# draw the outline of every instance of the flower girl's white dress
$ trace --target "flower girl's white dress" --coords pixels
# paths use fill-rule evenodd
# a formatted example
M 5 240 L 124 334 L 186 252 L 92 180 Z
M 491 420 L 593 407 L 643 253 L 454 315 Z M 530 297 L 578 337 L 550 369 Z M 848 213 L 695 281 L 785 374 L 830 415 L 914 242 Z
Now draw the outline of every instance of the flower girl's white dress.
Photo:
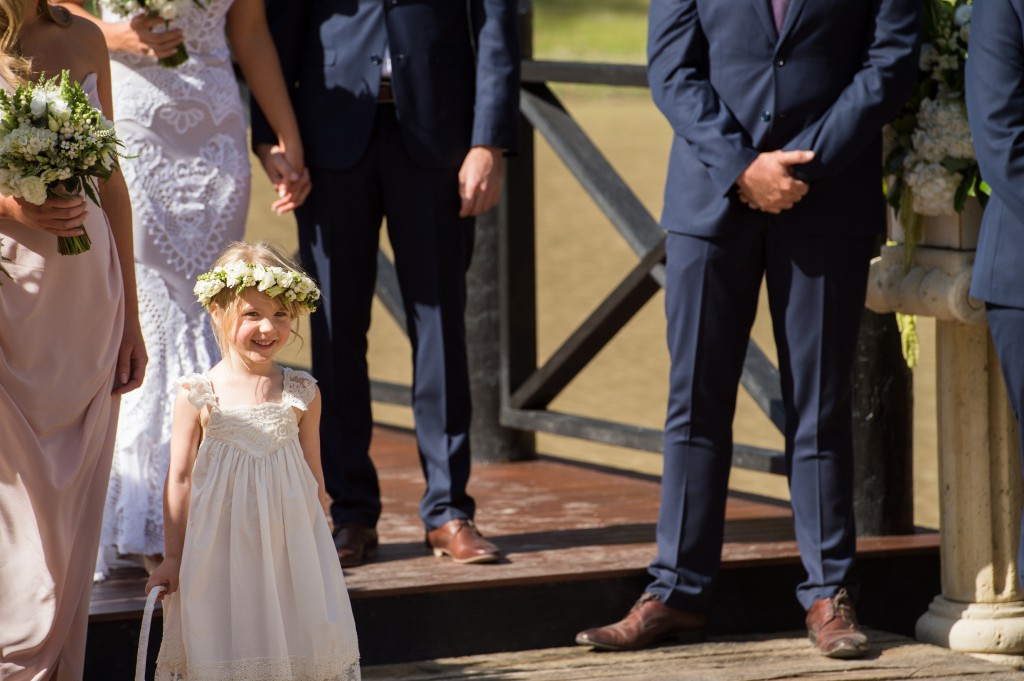
M 346 587 L 324 514 L 318 500 L 316 482 L 303 457 L 298 438 L 296 410 L 305 410 L 315 393 L 315 380 L 309 374 L 284 368 L 284 395 L 281 402 L 221 408 L 208 377 L 196 373 L 180 379 L 196 409 L 209 408 L 210 416 L 192 473 L 191 501 L 180 574 L 180 591 L 164 599 L 164 634 L 157 662 L 156 681 L 357 681 L 360 677 L 356 632 Z

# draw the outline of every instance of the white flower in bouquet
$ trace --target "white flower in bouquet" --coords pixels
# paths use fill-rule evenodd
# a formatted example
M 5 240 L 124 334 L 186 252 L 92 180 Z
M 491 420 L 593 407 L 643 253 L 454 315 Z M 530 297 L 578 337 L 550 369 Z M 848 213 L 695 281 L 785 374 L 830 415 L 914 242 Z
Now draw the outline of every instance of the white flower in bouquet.
M 163 19 L 166 25 L 175 20 L 183 13 L 186 5 L 191 4 L 201 9 L 206 8 L 201 0 L 99 0 L 102 6 L 123 17 L 130 17 L 140 13 Z M 183 42 L 178 47 L 175 54 L 158 60 L 161 65 L 167 67 L 176 67 L 188 60 L 188 52 Z
M 115 169 L 120 143 L 110 121 L 90 103 L 81 86 L 64 71 L 60 77 L 21 85 L 12 93 L 0 90 L 0 194 L 17 197 L 40 206 L 49 195 L 69 196 L 83 192 L 99 205 L 98 180 L 109 178 Z M 82 253 L 89 249 L 90 243 L 87 233 L 77 237 L 58 237 L 59 252 L 66 255 Z

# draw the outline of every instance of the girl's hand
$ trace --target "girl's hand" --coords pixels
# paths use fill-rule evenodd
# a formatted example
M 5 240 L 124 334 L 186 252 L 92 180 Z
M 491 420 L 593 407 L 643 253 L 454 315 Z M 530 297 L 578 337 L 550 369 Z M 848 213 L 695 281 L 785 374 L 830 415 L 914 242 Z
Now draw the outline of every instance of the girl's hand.
M 132 391 L 141 385 L 144 377 L 148 359 L 140 326 L 136 316 L 126 320 L 118 356 L 115 383 L 113 394 L 119 395 Z
M 129 21 L 120 23 L 121 29 L 112 42 L 111 49 L 118 51 L 159 58 L 169 57 L 174 55 L 179 45 L 183 42 L 184 37 L 181 29 L 156 30 L 166 26 L 166 21 L 159 17 L 153 17 L 142 14 L 134 17 Z
M 48 232 L 58 237 L 69 237 L 78 236 L 84 233 L 82 226 L 88 214 L 85 201 L 80 195 L 68 198 L 48 197 L 41 206 L 17 197 L 5 197 L 4 202 L 4 211 L 8 217 L 29 227 Z
M 145 586 L 145 593 L 148 595 L 151 589 L 158 585 L 163 585 L 168 589 L 159 595 L 158 600 L 162 600 L 166 596 L 174 593 L 178 590 L 179 584 L 180 560 L 176 559 L 165 558 L 150 576 Z

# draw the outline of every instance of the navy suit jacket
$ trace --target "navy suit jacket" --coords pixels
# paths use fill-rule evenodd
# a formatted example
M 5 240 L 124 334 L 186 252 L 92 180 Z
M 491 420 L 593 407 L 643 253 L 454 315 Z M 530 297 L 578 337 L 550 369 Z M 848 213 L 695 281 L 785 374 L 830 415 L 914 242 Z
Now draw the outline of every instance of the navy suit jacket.
M 885 228 L 881 167 L 881 128 L 906 100 L 916 79 L 920 0 L 792 0 L 781 33 L 776 31 L 769 0 L 652 0 L 649 18 L 649 79 L 653 97 L 675 132 L 669 167 L 662 224 L 668 230 L 700 236 L 722 236 L 764 216 L 742 204 L 735 195 L 735 181 L 761 151 L 809 149 L 816 153 L 815 161 L 795 168 L 795 174 L 810 184 L 809 194 L 776 220 L 781 228 L 813 233 L 872 234 Z
M 424 167 L 459 167 L 471 145 L 488 145 L 514 151 L 517 143 L 519 64 L 516 0 L 269 0 L 268 21 L 277 47 L 302 136 L 307 164 L 318 169 L 347 170 L 363 155 L 374 123 L 384 45 L 389 44 L 396 114 L 404 144 L 413 160 Z M 277 142 L 260 111 L 253 106 L 253 144 Z
M 993 190 L 985 210 L 972 278 L 971 294 L 977 298 L 1000 305 L 1024 308 L 1024 28 L 1024 0 L 984 0 L 974 4 L 971 22 L 970 48 L 967 63 L 967 108 L 977 158 L 983 177 Z

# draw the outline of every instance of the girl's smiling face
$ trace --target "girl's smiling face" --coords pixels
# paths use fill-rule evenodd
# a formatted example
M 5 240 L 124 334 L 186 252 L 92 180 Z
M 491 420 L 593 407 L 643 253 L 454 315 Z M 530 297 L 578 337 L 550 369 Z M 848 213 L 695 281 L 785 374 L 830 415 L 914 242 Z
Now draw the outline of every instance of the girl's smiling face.
M 239 297 L 238 315 L 231 336 L 231 344 L 240 357 L 249 362 L 260 363 L 270 362 L 277 353 L 285 346 L 291 333 L 292 315 L 277 300 L 252 288 L 244 290 Z

